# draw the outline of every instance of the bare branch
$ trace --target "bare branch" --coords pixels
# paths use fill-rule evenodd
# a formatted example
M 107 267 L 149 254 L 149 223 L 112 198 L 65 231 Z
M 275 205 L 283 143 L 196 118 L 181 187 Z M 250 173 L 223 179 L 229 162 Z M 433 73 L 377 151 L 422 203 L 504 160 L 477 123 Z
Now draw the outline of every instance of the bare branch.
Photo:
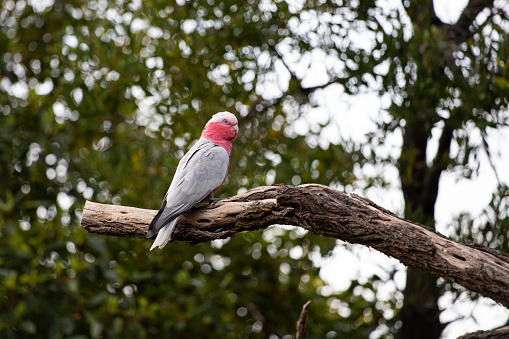
M 488 139 L 486 128 L 482 128 L 484 129 L 480 129 L 482 138 L 484 151 L 485 151 L 490 165 L 494 173 L 495 177 L 496 178 L 498 187 L 500 187 L 503 185 L 500 179 L 500 177 L 494 163 L 493 159 L 487 139 Z
M 204 206 L 193 210 L 181 216 L 174 234 L 174 239 L 196 243 L 234 236 L 238 232 L 258 230 L 276 224 L 297 225 L 318 235 L 334 238 L 371 247 L 389 256 L 397 259 L 407 266 L 414 266 L 459 284 L 472 291 L 490 298 L 509 308 L 509 262 L 507 255 L 493 255 L 493 250 L 457 243 L 427 227 L 400 218 L 370 201 L 355 194 L 349 195 L 322 185 L 310 184 L 298 186 L 266 186 L 253 189 L 243 194 L 225 199 L 211 206 Z M 81 225 L 90 232 L 107 235 L 135 237 L 141 238 L 145 236 L 148 226 L 156 211 L 86 202 Z
M 437 152 L 433 161 L 432 170 L 439 172 L 438 175 L 440 175 L 441 171 L 444 170 L 449 162 L 449 155 L 451 143 L 453 136 L 453 129 L 450 125 L 449 121 L 444 120 L 444 125 L 441 136 L 440 136 L 438 148 Z
M 308 335 L 307 316 L 307 308 L 311 302 L 311 300 L 309 300 L 303 305 L 301 313 L 297 322 L 297 328 L 296 339 L 308 339 Z

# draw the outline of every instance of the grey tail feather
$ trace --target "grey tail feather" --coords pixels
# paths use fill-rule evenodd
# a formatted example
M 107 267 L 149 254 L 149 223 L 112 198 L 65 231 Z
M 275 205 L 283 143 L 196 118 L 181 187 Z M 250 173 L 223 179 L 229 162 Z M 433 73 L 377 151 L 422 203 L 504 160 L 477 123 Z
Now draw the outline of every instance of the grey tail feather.
M 147 233 L 146 238 L 150 238 L 154 236 L 166 223 L 167 222 L 158 222 L 166 206 L 167 203 L 166 198 L 164 199 L 161 207 L 151 222 L 149 229 Z

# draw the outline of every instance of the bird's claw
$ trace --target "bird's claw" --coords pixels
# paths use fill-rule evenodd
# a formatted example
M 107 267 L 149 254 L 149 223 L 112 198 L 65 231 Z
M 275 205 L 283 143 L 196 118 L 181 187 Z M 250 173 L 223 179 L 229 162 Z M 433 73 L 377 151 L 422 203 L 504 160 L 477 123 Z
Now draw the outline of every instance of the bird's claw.
M 209 198 L 209 203 L 210 205 L 214 205 L 221 200 L 223 199 L 217 198 Z

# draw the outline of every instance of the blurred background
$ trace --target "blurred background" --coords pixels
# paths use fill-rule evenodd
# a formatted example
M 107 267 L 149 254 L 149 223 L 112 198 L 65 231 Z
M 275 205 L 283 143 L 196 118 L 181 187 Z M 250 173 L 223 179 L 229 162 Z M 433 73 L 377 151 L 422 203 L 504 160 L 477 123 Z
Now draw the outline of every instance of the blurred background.
M 509 109 L 509 9 L 506 1 L 357 0 L 139 1 L 2 0 L 0 11 L 0 305 L 0 338 L 147 338 L 152 337 L 221 338 L 292 338 L 302 305 L 309 299 L 310 338 L 452 338 L 464 333 L 503 325 L 509 319 L 509 311 L 452 283 L 403 265 L 374 251 L 307 233 L 300 228 L 275 226 L 263 231 L 240 234 L 230 239 L 193 246 L 176 241 L 161 251 L 148 252 L 151 241 L 90 235 L 78 226 L 85 200 L 158 209 L 179 160 L 198 137 L 210 115 L 225 109 L 237 115 L 241 132 L 234 144 L 228 180 L 216 196 L 227 197 L 261 185 L 319 183 L 350 193 L 356 192 L 408 219 L 429 226 L 457 241 L 480 244 L 508 252 L 507 185 L 509 181 Z

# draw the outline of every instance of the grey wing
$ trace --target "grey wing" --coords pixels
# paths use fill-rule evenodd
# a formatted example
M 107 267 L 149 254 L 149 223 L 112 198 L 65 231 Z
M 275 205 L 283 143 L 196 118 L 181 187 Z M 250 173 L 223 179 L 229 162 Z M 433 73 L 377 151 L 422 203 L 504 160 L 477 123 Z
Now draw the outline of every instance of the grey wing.
M 191 208 L 197 203 L 202 201 L 221 185 L 225 179 L 228 171 L 229 157 L 225 149 L 216 145 L 209 141 L 200 139 L 186 155 L 181 160 L 169 189 L 166 195 L 161 208 L 149 227 L 149 233 L 146 237 L 151 237 L 161 228 L 169 222 Z
M 168 206 L 172 206 L 176 208 L 183 204 L 192 204 L 192 206 L 203 200 L 222 184 L 226 177 L 228 169 L 229 157 L 226 151 L 221 147 L 214 145 L 213 146 L 207 145 L 207 147 L 200 148 L 194 155 L 176 175 L 167 193 Z

